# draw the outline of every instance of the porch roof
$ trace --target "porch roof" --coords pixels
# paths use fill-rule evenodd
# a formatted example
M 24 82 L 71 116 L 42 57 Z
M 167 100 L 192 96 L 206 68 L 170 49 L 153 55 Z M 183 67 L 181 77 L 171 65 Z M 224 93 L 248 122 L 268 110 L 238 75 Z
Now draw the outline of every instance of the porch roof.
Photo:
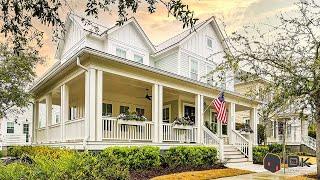
M 172 78 L 200 86 L 218 91 L 222 91 L 223 89 L 218 87 L 208 85 L 208 84 L 188 78 L 174 73 L 168 72 L 164 70 L 154 67 L 135 62 L 130 60 L 113 55 L 105 52 L 101 51 L 88 47 L 84 47 L 79 50 L 69 59 L 63 63 L 59 62 L 55 63 L 48 71 L 33 84 L 29 90 L 31 93 L 35 93 L 39 88 L 43 86 L 47 83 L 54 77 L 71 65 L 76 62 L 76 58 L 86 54 L 93 55 L 120 63 L 141 69 L 151 72 L 156 73 Z M 251 101 L 257 104 L 262 103 L 259 100 L 250 98 L 242 94 L 228 90 L 224 90 L 224 93 L 233 96 L 237 97 L 242 99 Z

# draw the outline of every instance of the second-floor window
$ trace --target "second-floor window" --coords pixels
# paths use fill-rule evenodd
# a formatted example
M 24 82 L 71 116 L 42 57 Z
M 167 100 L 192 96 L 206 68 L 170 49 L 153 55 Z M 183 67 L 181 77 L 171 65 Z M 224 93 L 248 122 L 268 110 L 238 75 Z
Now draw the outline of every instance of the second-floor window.
M 14 122 L 7 122 L 7 133 L 12 134 L 14 133 Z
M 122 49 L 118 48 L 116 48 L 116 55 L 123 58 L 126 58 L 126 51 Z
M 190 78 L 194 80 L 198 80 L 198 61 L 194 60 L 196 59 L 191 59 L 190 57 Z
M 213 46 L 213 42 L 211 38 L 207 37 L 207 47 L 211 49 Z
M 206 76 L 207 82 L 208 84 L 213 85 L 214 85 L 214 81 L 215 81 L 212 71 L 213 71 L 213 66 L 208 65 L 206 68 L 207 78 Z
M 143 57 L 139 55 L 136 55 L 135 53 L 134 57 L 134 61 L 135 61 L 139 63 L 143 63 Z

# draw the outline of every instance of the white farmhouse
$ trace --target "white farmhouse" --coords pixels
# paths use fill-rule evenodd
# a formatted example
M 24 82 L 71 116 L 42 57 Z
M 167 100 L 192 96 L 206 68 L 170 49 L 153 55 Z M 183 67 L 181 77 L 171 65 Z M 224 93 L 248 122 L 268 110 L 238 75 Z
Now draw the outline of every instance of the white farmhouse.
M 22 145 L 31 145 L 32 123 L 32 107 L 31 105 L 21 110 L 12 110 L 12 112 L 9 112 L 7 116 L 3 118 L 0 119 L 0 150 L 9 146 Z
M 34 115 L 33 145 L 61 146 L 78 149 L 100 150 L 109 146 L 136 146 L 151 145 L 158 146 L 163 149 L 178 145 L 189 146 L 199 145 L 216 146 L 219 151 L 220 158 L 233 162 L 252 161 L 252 145 L 257 145 L 257 107 L 260 103 L 234 91 L 234 82 L 232 73 L 226 72 L 223 82 L 219 81 L 217 75 L 207 78 L 201 78 L 215 68 L 216 64 L 224 60 L 224 51 L 228 47 L 222 42 L 223 38 L 214 17 L 198 24 L 195 31 L 187 30 L 171 38 L 156 46 L 152 43 L 134 18 L 130 18 L 122 27 L 116 26 L 109 28 L 95 24 L 99 28 L 99 32 L 93 31 L 84 25 L 76 15 L 69 15 L 66 24 L 67 31 L 65 39 L 60 42 L 56 54 L 57 61 L 49 71 L 34 84 L 31 90 L 35 98 Z M 213 99 L 217 98 L 223 88 L 228 112 L 228 124 L 222 124 L 216 120 L 216 112 L 209 106 Z M 249 110 L 250 114 L 249 124 L 254 132 L 242 135 L 235 129 L 236 113 Z

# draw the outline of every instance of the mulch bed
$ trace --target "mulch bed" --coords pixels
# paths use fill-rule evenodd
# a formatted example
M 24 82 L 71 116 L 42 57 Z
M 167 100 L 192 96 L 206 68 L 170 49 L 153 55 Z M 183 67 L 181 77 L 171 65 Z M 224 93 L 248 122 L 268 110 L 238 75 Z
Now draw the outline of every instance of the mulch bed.
M 191 167 L 178 167 L 173 169 L 171 168 L 165 167 L 161 167 L 148 170 L 138 171 L 134 171 L 130 172 L 130 179 L 133 180 L 146 180 L 150 179 L 154 177 L 171 174 L 176 173 L 186 172 L 193 171 L 198 171 L 214 169 L 224 169 L 227 167 L 220 165 L 215 165 L 213 166 L 208 166 L 195 168 Z

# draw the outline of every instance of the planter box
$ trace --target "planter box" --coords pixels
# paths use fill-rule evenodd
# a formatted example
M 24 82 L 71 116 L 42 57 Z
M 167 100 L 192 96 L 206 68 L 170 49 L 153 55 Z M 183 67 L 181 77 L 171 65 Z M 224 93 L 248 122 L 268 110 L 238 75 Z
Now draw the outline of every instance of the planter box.
M 193 126 L 187 125 L 174 125 L 173 128 L 176 129 L 181 129 L 190 130 L 194 127 Z
M 145 121 L 140 121 L 130 120 L 126 120 L 118 119 L 117 122 L 118 124 L 131 125 L 141 126 L 145 126 Z

